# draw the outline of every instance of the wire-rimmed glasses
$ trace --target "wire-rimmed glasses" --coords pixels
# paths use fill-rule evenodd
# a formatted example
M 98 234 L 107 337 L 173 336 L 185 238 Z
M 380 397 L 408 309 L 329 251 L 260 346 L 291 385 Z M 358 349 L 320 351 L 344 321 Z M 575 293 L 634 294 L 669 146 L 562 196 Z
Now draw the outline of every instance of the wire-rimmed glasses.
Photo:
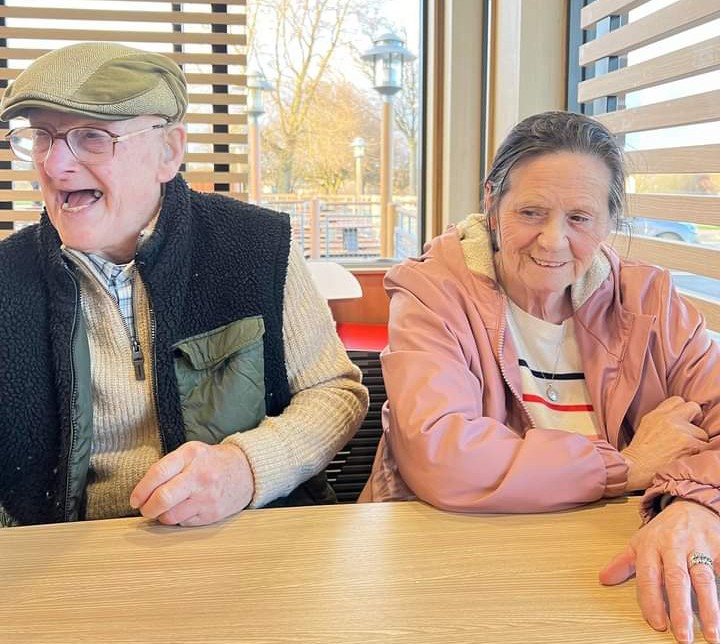
M 62 133 L 55 133 L 40 127 L 22 127 L 11 130 L 4 137 L 8 141 L 13 152 L 18 159 L 36 164 L 45 162 L 55 141 L 59 139 L 64 141 L 73 155 L 79 162 L 90 165 L 103 163 L 109 161 L 114 156 L 115 144 L 135 136 L 166 127 L 168 123 L 160 123 L 132 132 L 120 135 L 111 132 L 100 128 L 90 127 L 73 127 Z

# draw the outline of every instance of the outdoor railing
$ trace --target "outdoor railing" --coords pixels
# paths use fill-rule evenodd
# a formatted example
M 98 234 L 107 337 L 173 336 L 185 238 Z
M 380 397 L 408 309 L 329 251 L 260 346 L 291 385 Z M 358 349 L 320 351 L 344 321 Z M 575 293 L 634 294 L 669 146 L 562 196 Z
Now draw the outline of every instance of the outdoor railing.
M 380 240 L 381 220 L 379 200 L 372 197 L 359 201 L 346 197 L 300 199 L 287 195 L 265 195 L 260 205 L 289 214 L 293 232 L 293 239 L 303 250 L 306 257 L 314 259 L 372 260 L 380 258 Z M 392 259 L 400 259 L 418 254 L 418 227 L 415 197 L 391 205 L 390 212 L 395 221 L 394 230 L 394 251 Z

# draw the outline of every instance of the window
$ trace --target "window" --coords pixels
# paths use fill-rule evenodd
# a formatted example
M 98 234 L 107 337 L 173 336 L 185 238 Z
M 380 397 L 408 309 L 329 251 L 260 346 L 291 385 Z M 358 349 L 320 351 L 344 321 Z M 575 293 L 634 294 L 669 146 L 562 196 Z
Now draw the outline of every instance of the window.
M 248 55 L 250 170 L 249 197 L 254 202 L 291 213 L 294 236 L 308 257 L 334 259 L 349 263 L 381 259 L 391 260 L 418 254 L 422 233 L 419 199 L 421 180 L 422 61 L 424 48 L 421 36 L 423 2 L 419 0 L 313 0 L 304 3 L 279 0 L 248 0 L 249 49 Z
M 569 107 L 593 115 L 622 138 L 629 162 L 628 211 L 629 232 L 617 235 L 614 242 L 620 253 L 671 269 L 676 286 L 703 312 L 711 329 L 720 332 L 720 35 L 720 4 L 714 0 L 594 0 L 572 0 L 570 15 L 571 32 Z

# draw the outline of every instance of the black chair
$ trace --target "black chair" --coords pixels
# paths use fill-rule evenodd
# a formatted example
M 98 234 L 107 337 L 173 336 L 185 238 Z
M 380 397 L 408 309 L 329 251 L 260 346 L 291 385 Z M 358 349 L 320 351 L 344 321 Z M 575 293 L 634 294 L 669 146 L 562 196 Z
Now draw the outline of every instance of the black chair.
M 379 357 L 379 351 L 351 351 L 347 352 L 350 358 L 363 372 L 363 384 L 368 388 L 370 401 L 368 413 L 357 433 L 336 455 L 326 469 L 328 479 L 340 503 L 352 503 L 356 501 L 370 474 L 377 446 L 382 434 L 381 410 L 386 398 L 386 394 Z

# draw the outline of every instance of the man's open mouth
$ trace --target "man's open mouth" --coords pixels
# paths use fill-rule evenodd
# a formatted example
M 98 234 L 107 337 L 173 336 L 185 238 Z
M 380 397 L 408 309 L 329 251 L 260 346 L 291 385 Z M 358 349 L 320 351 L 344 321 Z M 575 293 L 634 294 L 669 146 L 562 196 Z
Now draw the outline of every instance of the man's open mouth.
M 86 208 L 97 202 L 103 195 L 102 191 L 95 189 L 81 189 L 83 190 L 71 191 L 64 194 L 64 200 L 62 206 L 62 210 L 66 212 L 77 212 Z

